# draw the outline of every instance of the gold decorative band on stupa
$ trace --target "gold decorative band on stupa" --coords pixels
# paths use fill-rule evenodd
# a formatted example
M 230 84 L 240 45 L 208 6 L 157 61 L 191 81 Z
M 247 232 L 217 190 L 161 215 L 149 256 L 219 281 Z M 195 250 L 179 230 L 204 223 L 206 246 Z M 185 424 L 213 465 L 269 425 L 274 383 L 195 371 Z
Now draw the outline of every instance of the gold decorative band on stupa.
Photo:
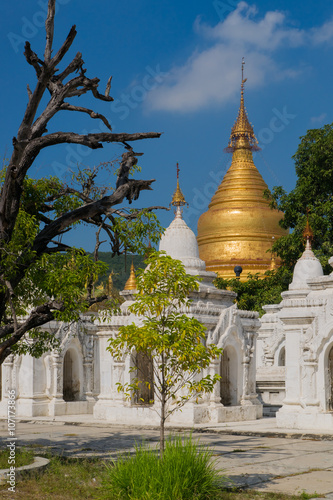
M 237 149 L 247 149 L 253 151 L 259 151 L 260 149 L 257 139 L 254 133 L 253 127 L 248 118 L 247 113 L 244 102 L 244 83 L 248 80 L 245 78 L 244 80 L 244 69 L 245 61 L 243 56 L 242 63 L 242 72 L 241 95 L 240 106 L 237 118 L 231 130 L 231 134 L 227 148 L 224 149 L 225 152 L 233 152 Z
M 124 290 L 136 290 L 137 288 L 135 273 L 135 271 L 133 262 L 132 260 L 130 271 L 130 275 L 125 285 Z

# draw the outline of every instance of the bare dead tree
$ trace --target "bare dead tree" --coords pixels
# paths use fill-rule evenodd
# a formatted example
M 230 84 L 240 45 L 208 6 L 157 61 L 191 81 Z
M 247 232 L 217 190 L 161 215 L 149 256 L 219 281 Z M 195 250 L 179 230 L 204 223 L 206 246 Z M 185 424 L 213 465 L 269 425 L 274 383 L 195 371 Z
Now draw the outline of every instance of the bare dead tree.
M 72 45 L 76 34 L 75 26 L 72 26 L 66 39 L 57 52 L 53 52 L 55 0 L 49 0 L 46 22 L 46 41 L 43 60 L 32 49 L 30 43 L 26 41 L 24 53 L 27 63 L 35 69 L 37 81 L 34 91 L 27 86 L 28 103 L 16 136 L 13 140 L 13 152 L 6 171 L 5 179 L 2 186 L 0 202 L 0 256 L 2 262 L 2 253 L 12 238 L 21 203 L 25 180 L 28 172 L 40 151 L 50 146 L 67 143 L 83 145 L 92 149 L 102 148 L 104 143 L 123 143 L 126 149 L 123 154 L 116 182 L 116 188 L 110 195 L 106 195 L 97 200 L 81 197 L 83 205 L 54 219 L 47 216 L 54 200 L 48 199 L 39 209 L 40 220 L 44 225 L 31 246 L 35 261 L 43 254 L 61 251 L 67 248 L 64 244 L 55 241 L 55 238 L 67 231 L 75 222 L 84 221 L 105 229 L 111 237 L 112 214 L 122 212 L 111 208 L 127 199 L 129 203 L 138 198 L 142 190 L 150 190 L 154 179 L 146 180 L 129 179 L 129 173 L 132 166 L 136 164 L 137 158 L 142 153 L 135 153 L 128 142 L 149 138 L 157 138 L 161 135 L 155 132 L 141 133 L 113 133 L 108 118 L 90 108 L 71 104 L 68 100 L 73 97 L 79 97 L 90 92 L 95 99 L 107 102 L 114 101 L 110 94 L 112 76 L 109 79 L 104 93 L 98 92 L 99 78 L 87 78 L 82 55 L 79 51 L 66 68 L 59 72 L 58 67 Z M 12 347 L 32 328 L 39 327 L 54 318 L 54 312 L 65 307 L 57 298 L 35 308 L 28 317 L 21 321 L 17 318 L 14 309 L 10 319 L 6 317 L 7 304 L 12 308 L 12 299 L 16 287 L 23 278 L 31 262 L 27 263 L 19 254 L 9 282 L 4 269 L 0 269 L 0 281 L 3 285 L 0 290 L 0 365 L 12 351 Z M 60 111 L 84 113 L 92 118 L 101 120 L 110 132 L 82 134 L 63 131 L 48 133 L 47 127 L 51 119 Z M 40 112 L 40 104 L 45 95 L 50 96 L 44 109 Z M 91 304 L 102 299 L 89 297 L 87 301 Z M 64 192 L 57 195 L 64 195 L 69 188 L 65 188 Z M 111 224 L 107 224 L 106 216 Z

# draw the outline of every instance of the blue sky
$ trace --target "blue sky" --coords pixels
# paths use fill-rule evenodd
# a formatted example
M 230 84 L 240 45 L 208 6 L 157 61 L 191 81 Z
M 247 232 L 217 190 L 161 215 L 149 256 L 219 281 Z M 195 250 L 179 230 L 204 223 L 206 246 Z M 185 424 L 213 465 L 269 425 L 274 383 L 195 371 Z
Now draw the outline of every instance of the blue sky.
M 145 153 L 139 162 L 142 169 L 141 178 L 156 179 L 153 192 L 143 192 L 136 206 L 168 205 L 175 187 L 176 161 L 181 167 L 181 187 L 190 206 L 184 213 L 185 220 L 196 233 L 197 219 L 207 208 L 210 200 L 230 163 L 231 157 L 223 152 L 238 111 L 241 79 L 241 59 L 245 56 L 245 100 L 248 113 L 262 150 L 255 157 L 255 163 L 269 187 L 282 184 L 288 192 L 294 187 L 296 181 L 292 156 L 295 152 L 300 138 L 309 128 L 317 128 L 333 121 L 332 93 L 333 5 L 326 0 L 236 2 L 232 0 L 190 0 L 181 2 L 174 0 L 125 0 L 121 2 L 96 0 L 58 0 L 54 49 L 62 43 L 72 24 L 76 24 L 78 33 L 66 62 L 78 52 L 82 52 L 88 76 L 101 78 L 100 89 L 104 91 L 108 76 L 113 75 L 111 94 L 115 99 L 114 103 L 95 102 L 87 97 L 80 98 L 80 104 L 104 113 L 111 123 L 115 132 L 162 131 L 162 138 L 135 143 L 134 150 Z M 43 55 L 45 35 L 43 25 L 47 0 L 18 0 L 0 3 L 1 40 L 1 153 L 3 157 L 11 156 L 11 139 L 16 133 L 27 102 L 26 85 L 34 86 L 34 73 L 23 57 L 24 40 L 28 39 L 34 51 Z M 37 159 L 30 172 L 31 176 L 57 175 L 66 180 L 77 163 L 90 166 L 118 157 L 123 149 L 117 145 L 107 145 L 96 153 L 68 144 L 47 149 Z M 97 120 L 65 113 L 56 118 L 49 130 L 72 130 L 78 132 L 107 131 Z M 94 244 L 93 234 L 86 227 L 75 231 L 71 241 L 91 251 Z M 160 211 L 159 216 L 164 227 L 170 224 L 173 213 Z M 108 182 L 115 182 L 112 175 Z

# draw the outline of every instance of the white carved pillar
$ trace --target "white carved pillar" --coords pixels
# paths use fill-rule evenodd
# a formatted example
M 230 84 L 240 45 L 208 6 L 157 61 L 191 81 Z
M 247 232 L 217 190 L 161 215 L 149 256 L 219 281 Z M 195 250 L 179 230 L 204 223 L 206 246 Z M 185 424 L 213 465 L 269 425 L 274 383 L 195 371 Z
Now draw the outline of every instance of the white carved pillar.
M 212 391 L 209 395 L 209 400 L 211 405 L 218 405 L 216 404 L 223 406 L 221 402 L 220 387 L 220 380 L 218 380 L 215 384 Z M 209 374 L 210 374 L 212 378 L 217 374 L 219 375 L 220 369 L 220 361 L 217 357 L 217 359 L 211 361 L 209 368 Z
M 55 352 L 52 356 L 50 364 L 51 366 L 51 386 L 50 395 L 52 398 L 49 404 L 49 415 L 52 416 L 64 414 L 66 410 L 66 404 L 63 398 L 63 357 Z
M 97 401 L 94 406 L 93 413 L 95 418 L 117 421 L 117 414 L 116 409 L 124 406 L 124 396 L 122 392 L 118 392 L 116 383 L 124 383 L 124 362 L 122 361 L 114 360 L 107 348 L 109 344 L 109 339 L 115 332 L 109 326 L 108 330 L 100 329 L 96 335 L 98 346 L 97 350 L 99 363 L 99 379 L 100 391 L 97 397 Z
M 317 393 L 316 376 L 316 372 L 318 365 L 316 361 L 312 360 L 305 360 L 303 364 L 302 371 L 302 393 L 301 404 L 305 404 L 308 408 L 309 407 L 319 406 L 319 401 Z

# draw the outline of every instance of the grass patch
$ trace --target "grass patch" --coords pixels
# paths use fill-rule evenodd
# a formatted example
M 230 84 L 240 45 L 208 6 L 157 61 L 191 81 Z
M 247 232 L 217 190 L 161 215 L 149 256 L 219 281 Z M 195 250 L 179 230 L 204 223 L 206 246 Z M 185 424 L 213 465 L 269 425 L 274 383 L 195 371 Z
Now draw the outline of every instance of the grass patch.
M 29 500 L 118 500 L 110 489 L 106 489 L 104 484 L 110 480 L 110 466 L 105 464 L 100 458 L 85 459 L 76 459 L 61 457 L 53 457 L 49 453 L 46 457 L 50 459 L 50 466 L 43 471 L 17 480 L 15 498 Z M 302 500 L 314 497 L 306 493 L 291 496 L 278 493 L 273 493 L 250 491 L 241 491 L 237 489 L 222 489 L 217 490 L 215 496 L 207 497 L 211 500 L 215 498 L 221 500 Z M 13 497 L 5 484 L 0 487 L 0 499 L 9 500 Z M 162 500 L 176 500 L 183 497 L 167 496 Z M 130 500 L 137 500 L 141 497 L 133 496 Z M 150 500 L 150 496 L 145 495 L 144 500 Z M 191 500 L 200 497 L 192 496 Z
M 7 469 L 11 466 L 19 467 L 27 465 L 32 464 L 34 460 L 34 454 L 32 450 L 28 450 L 24 448 L 16 448 L 15 453 L 15 463 L 8 463 L 13 457 L 13 455 L 10 455 L 10 451 L 8 448 L 0 451 L 0 469 Z
M 47 499 L 64 500 L 89 500 L 87 499 L 105 500 L 107 497 L 103 494 L 102 483 L 106 478 L 107 474 L 107 470 L 104 463 L 99 459 L 73 459 L 47 456 L 50 460 L 50 465 L 42 472 L 37 472 L 34 474 L 18 479 L 16 486 L 15 498 L 23 498 L 26 500 L 43 500 Z M 0 499 L 10 499 L 11 497 L 7 489 L 7 484 L 0 487 Z
M 207 448 L 201 447 L 197 441 L 193 441 L 191 437 L 177 437 L 167 439 L 163 459 L 160 459 L 156 450 L 149 448 L 145 444 L 137 445 L 135 455 L 126 454 L 119 456 L 118 460 L 108 467 L 109 471 L 109 476 L 104 488 L 114 499 L 125 500 L 164 500 L 168 499 L 177 500 L 199 500 L 219 498 L 222 485 L 224 479 L 215 468 L 212 458 L 212 452 Z

